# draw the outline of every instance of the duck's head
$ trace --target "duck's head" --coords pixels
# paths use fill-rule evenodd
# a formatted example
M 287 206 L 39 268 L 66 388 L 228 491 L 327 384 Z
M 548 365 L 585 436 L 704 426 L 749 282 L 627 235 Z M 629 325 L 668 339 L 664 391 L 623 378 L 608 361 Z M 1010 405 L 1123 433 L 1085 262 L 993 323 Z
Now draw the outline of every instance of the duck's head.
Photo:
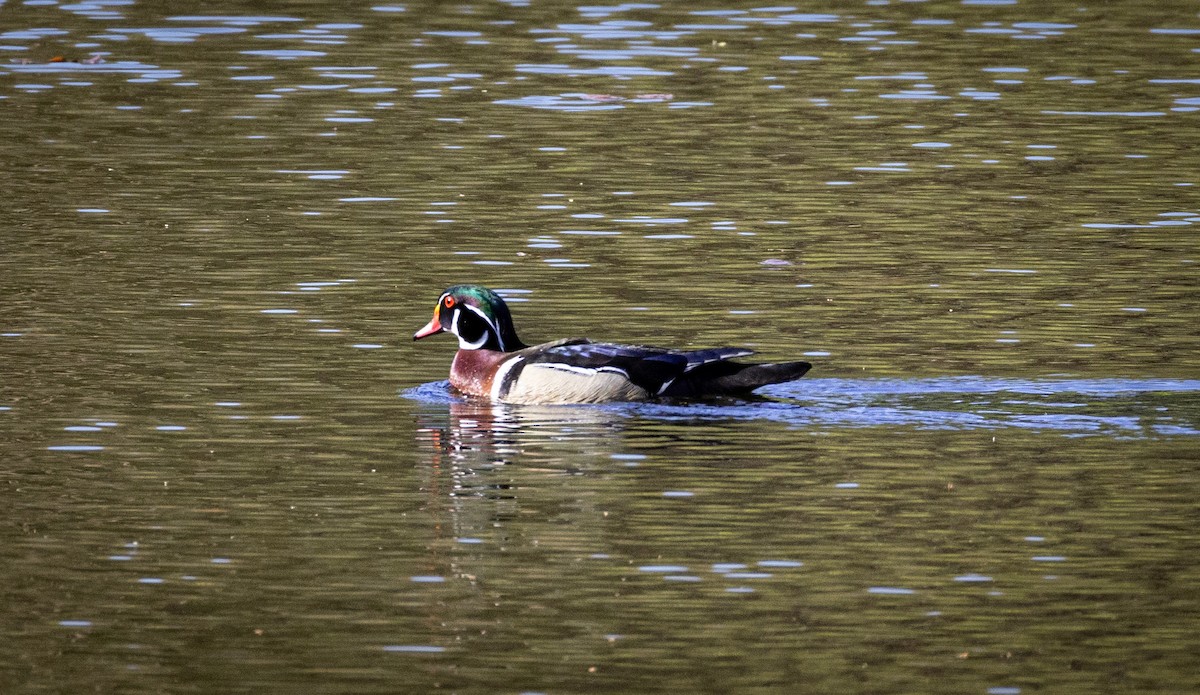
M 486 349 L 509 352 L 525 347 L 518 337 L 513 325 L 509 310 L 503 299 L 490 289 L 476 285 L 458 285 L 448 289 L 439 297 L 431 321 L 412 336 L 416 340 L 447 331 L 459 338 L 459 349 L 468 350 Z

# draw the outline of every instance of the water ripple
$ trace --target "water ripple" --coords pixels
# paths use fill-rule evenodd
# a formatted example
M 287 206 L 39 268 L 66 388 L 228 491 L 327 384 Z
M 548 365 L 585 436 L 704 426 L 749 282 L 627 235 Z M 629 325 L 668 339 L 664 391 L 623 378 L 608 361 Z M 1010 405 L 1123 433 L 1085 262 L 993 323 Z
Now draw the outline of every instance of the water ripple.
M 1007 379 L 968 376 L 922 379 L 807 379 L 762 389 L 759 394 L 782 400 L 624 403 L 585 407 L 597 414 L 673 421 L 770 420 L 797 427 L 850 428 L 889 426 L 936 430 L 1017 429 L 1056 432 L 1067 436 L 1104 435 L 1132 438 L 1200 435 L 1200 411 L 1195 394 L 1200 393 L 1200 380 L 1157 379 Z M 443 380 L 400 392 L 402 397 L 428 403 L 461 403 Z M 539 412 L 566 411 L 576 406 L 560 406 Z M 519 421 L 525 414 L 515 408 L 513 414 Z M 1037 397 L 1015 400 L 1011 394 Z

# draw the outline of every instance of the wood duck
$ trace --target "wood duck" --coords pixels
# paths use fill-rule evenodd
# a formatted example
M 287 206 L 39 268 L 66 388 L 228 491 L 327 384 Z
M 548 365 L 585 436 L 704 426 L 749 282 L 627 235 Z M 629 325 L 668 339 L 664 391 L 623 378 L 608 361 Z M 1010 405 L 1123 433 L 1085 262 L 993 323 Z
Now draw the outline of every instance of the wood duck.
M 432 320 L 412 336 L 416 340 L 447 331 L 458 337 L 459 347 L 450 370 L 450 384 L 463 394 L 496 402 L 526 404 L 581 403 L 646 400 L 656 398 L 745 395 L 762 386 L 799 379 L 812 367 L 807 361 L 749 364 L 729 360 L 753 354 L 752 350 L 730 347 L 696 350 L 677 350 L 655 347 L 593 342 L 584 338 L 570 338 L 528 347 L 518 338 L 507 304 L 494 291 L 478 285 L 457 285 L 446 290 L 437 301 Z

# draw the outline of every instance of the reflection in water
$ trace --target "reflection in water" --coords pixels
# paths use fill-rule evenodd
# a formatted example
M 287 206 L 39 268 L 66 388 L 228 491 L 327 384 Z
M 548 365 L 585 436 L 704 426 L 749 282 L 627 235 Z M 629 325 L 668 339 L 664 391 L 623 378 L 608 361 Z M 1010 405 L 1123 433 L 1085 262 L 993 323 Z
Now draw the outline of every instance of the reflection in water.
M 442 397 L 427 400 L 418 411 L 418 440 L 430 436 L 428 443 L 457 463 L 477 469 L 506 464 L 515 456 L 527 453 L 529 445 L 544 445 L 548 442 L 572 442 L 582 437 L 600 439 L 614 431 L 619 431 L 623 417 L 619 410 L 584 406 L 518 406 L 485 403 L 448 397 L 443 383 L 416 389 L 408 394 L 415 398 L 424 399 L 440 390 Z
M 518 461 L 524 469 L 541 469 L 553 474 L 571 474 L 604 447 L 615 447 L 625 420 L 619 412 L 607 409 L 570 406 L 538 406 L 518 407 L 502 404 L 486 404 L 447 397 L 443 386 L 440 398 L 421 403 L 417 410 L 416 445 L 428 462 L 430 478 L 427 484 L 434 495 L 448 495 L 456 500 L 450 507 L 455 538 L 474 537 L 487 533 L 497 518 L 514 515 L 516 510 L 506 507 L 516 502 L 509 477 L 502 468 Z M 492 501 L 490 505 L 475 504 L 479 499 Z
M 502 404 L 486 404 L 449 397 L 444 385 L 423 390 L 427 395 L 417 408 L 416 447 L 428 464 L 426 487 L 432 495 L 430 508 L 443 509 L 451 515 L 449 526 L 457 542 L 489 536 L 499 520 L 517 516 L 516 496 L 510 476 L 502 469 L 510 463 L 519 462 L 524 470 L 542 470 L 551 475 L 572 474 L 605 447 L 614 447 L 625 420 L 618 412 L 606 409 L 570 406 L 538 406 L 518 407 Z M 450 503 L 440 502 L 435 498 L 449 496 Z
M 431 382 L 402 393 L 417 404 L 416 449 L 427 465 L 426 489 L 431 495 L 430 508 L 446 512 L 445 528 L 456 542 L 489 536 L 503 520 L 516 518 L 520 511 L 514 476 L 590 474 L 617 465 L 637 466 L 645 456 L 642 445 L 656 424 L 677 428 L 692 423 L 705 430 L 730 425 L 716 442 L 733 447 L 748 432 L 742 425 L 755 422 L 779 424 L 813 435 L 868 428 L 933 431 L 1014 430 L 1070 437 L 1098 436 L 1126 440 L 1200 436 L 1200 381 L 1160 379 L 1001 379 L 977 377 L 952 377 L 937 379 L 814 379 L 762 389 L 768 399 L 691 402 L 656 402 L 530 406 L 484 403 L 460 398 L 448 390 L 448 382 Z M 663 497 L 686 498 L 694 494 L 686 490 L 666 490 Z M 740 465 L 753 464 L 766 455 L 758 453 Z M 843 483 L 847 490 L 858 487 L 856 483 Z M 504 470 L 512 463 L 520 472 Z
M 956 430 L 1017 428 L 1073 435 L 1105 435 L 1132 437 L 1200 434 L 1200 381 L 1168 379 L 1001 379 L 978 377 L 951 377 L 931 379 L 814 379 L 764 388 L 759 392 L 771 399 L 693 402 L 624 403 L 589 406 L 553 406 L 525 407 L 483 404 L 460 400 L 447 392 L 447 382 L 430 383 L 404 392 L 404 396 L 423 402 L 426 409 L 438 405 L 450 408 L 446 435 L 459 455 L 470 451 L 475 463 L 490 457 L 501 463 L 506 455 L 522 453 L 522 442 L 547 438 L 568 442 L 577 431 L 590 430 L 595 437 L 617 429 L 630 418 L 671 421 L 765 420 L 811 429 L 876 427 L 882 426 Z
M 1062 645 L 1097 634 L 1122 644 L 1096 643 L 1089 650 L 1107 659 L 1118 649 L 1137 649 L 1147 629 L 1114 638 L 1104 623 L 1174 619 L 1162 612 L 1143 618 L 1141 592 L 1155 590 L 1169 604 L 1188 592 L 1177 550 L 1155 545 L 1162 537 L 1152 526 L 1182 529 L 1189 523 L 1178 502 L 1190 486 L 1180 482 L 1179 442 L 1200 435 L 1196 380 L 1079 379 L 818 379 L 772 390 L 760 401 L 523 407 L 462 401 L 438 381 L 402 393 L 415 404 L 418 467 L 435 536 L 429 546 L 444 583 L 415 586 L 412 594 L 436 596 L 434 642 L 486 669 L 512 669 L 507 643 L 526 639 L 570 665 L 552 677 L 534 676 L 538 689 L 588 689 L 568 672 L 601 663 L 628 691 L 659 691 L 662 682 L 683 683 L 699 664 L 749 642 L 766 645 L 759 654 L 787 653 L 787 660 L 742 655 L 760 677 L 788 683 L 811 671 L 835 693 L 846 677 L 841 659 L 872 660 L 879 651 L 905 656 L 892 666 L 903 673 L 910 660 L 968 666 L 955 681 L 1004 684 L 1045 658 L 1028 644 Z M 1083 610 L 1110 608 L 1117 617 L 1061 619 L 1064 602 Z M 1164 455 L 1151 473 L 1123 454 L 1149 449 Z M 1009 669 L 978 675 L 985 658 Z M 732 692 L 740 679 L 717 670 Z M 1013 633 L 1014 621 L 1032 626 Z

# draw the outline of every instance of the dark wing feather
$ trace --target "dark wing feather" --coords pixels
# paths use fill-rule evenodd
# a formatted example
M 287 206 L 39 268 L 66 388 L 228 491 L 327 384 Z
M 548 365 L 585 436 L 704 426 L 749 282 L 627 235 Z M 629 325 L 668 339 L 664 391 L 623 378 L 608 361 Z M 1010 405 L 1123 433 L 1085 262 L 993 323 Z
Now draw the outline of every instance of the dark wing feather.
M 720 360 L 711 362 L 685 374 L 680 378 L 670 383 L 661 395 L 669 397 L 697 397 L 727 395 L 744 395 L 763 386 L 799 379 L 811 368 L 811 364 L 802 361 L 781 363 L 748 364 L 730 361 Z
M 718 348 L 681 352 L 688 360 L 685 372 L 689 372 L 706 364 L 754 354 L 754 350 L 730 347 Z

